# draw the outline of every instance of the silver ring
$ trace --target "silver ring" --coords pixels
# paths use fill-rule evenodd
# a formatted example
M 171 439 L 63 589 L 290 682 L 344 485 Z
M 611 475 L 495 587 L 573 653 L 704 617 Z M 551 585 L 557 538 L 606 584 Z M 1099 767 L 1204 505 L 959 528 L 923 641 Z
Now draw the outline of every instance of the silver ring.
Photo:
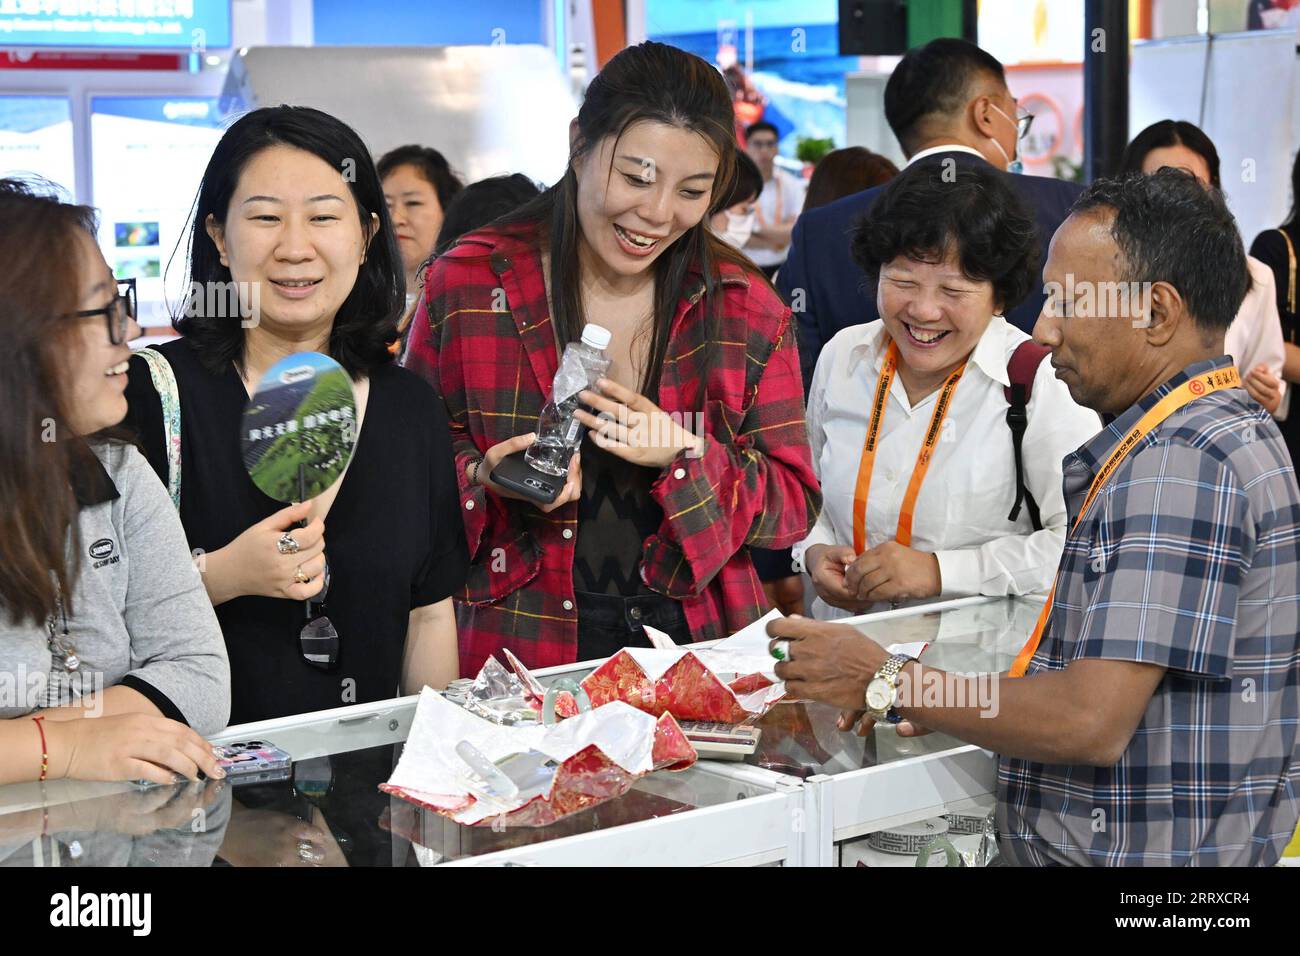
M 277 549 L 280 554 L 297 554 L 300 550 L 300 545 L 287 530 L 280 537 L 277 542 Z

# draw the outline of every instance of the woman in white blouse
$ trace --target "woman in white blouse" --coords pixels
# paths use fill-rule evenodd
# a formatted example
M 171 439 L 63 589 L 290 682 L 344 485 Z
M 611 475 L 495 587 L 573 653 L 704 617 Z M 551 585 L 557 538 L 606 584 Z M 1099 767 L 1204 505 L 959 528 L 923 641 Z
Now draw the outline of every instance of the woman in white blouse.
M 810 441 L 824 494 L 823 512 L 809 536 L 796 548 L 816 587 L 813 615 L 825 619 L 867 611 L 881 601 L 889 604 L 968 595 L 1005 595 L 1044 592 L 1050 587 L 1063 546 L 1067 517 L 1061 490 L 1062 460 L 1101 428 L 1096 414 L 1075 404 L 1046 359 L 1033 368 L 1023 443 L 1023 482 L 1035 505 L 1018 501 L 1015 458 L 1008 418 L 1009 361 L 1029 337 L 1006 322 L 1002 314 L 1022 300 L 1036 280 L 1037 246 L 1032 218 L 998 173 L 979 164 L 919 164 L 897 177 L 875 203 L 853 239 L 854 257 L 876 288 L 881 320 L 843 330 L 822 350 L 811 387 L 807 417 Z
M 1237 366 L 1246 392 L 1276 418 L 1286 419 L 1289 407 L 1283 370 L 1286 356 L 1272 270 L 1257 258 L 1246 256 L 1250 279 L 1247 294 L 1226 334 L 1224 349 Z M 1128 144 L 1121 160 L 1120 173 L 1138 173 L 1149 175 L 1166 166 L 1191 172 L 1206 188 L 1221 189 L 1220 159 L 1213 141 L 1195 125 L 1185 121 L 1161 120 L 1147 127 Z

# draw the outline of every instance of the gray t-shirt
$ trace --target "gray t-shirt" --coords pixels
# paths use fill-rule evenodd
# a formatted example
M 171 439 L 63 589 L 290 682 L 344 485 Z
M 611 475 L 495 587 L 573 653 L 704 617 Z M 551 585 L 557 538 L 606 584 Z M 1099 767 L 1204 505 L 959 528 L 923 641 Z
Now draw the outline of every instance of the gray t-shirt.
M 82 663 L 70 676 L 61 663 L 53 667 L 46 623 L 15 622 L 0 608 L 0 718 L 16 718 L 51 703 L 125 683 L 149 697 L 164 714 L 183 720 L 201 734 L 213 734 L 225 727 L 229 716 L 230 674 L 223 637 L 201 578 L 192 561 L 182 526 L 166 491 L 141 454 L 132 446 L 114 442 L 94 445 L 105 474 L 96 478 L 102 490 L 89 503 L 83 496 L 79 519 L 81 562 L 66 616 L 69 643 Z M 54 628 L 62 641 L 63 620 L 56 617 Z

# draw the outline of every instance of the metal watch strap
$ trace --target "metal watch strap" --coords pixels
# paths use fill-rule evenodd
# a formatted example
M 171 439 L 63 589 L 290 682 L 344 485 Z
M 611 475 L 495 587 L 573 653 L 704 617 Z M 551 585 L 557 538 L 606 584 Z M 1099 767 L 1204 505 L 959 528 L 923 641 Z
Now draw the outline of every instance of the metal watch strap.
M 869 684 L 879 679 L 884 679 L 888 681 L 893 692 L 897 690 L 897 677 L 903 666 L 914 658 L 901 654 L 896 654 L 891 656 L 874 676 Z M 893 712 L 894 708 L 892 702 L 885 715 L 876 719 L 887 719 L 889 712 Z M 875 714 L 868 708 L 869 713 Z

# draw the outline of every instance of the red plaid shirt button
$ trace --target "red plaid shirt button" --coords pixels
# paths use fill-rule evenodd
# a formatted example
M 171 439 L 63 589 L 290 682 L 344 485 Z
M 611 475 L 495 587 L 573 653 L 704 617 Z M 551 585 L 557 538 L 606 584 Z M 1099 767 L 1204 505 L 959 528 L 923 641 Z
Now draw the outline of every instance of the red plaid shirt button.
M 573 530 L 568 528 L 564 528 L 562 532 L 562 537 L 566 539 L 571 539 L 573 536 Z
M 565 600 L 562 605 L 564 610 L 569 611 L 573 610 L 573 602 L 569 600 Z
M 466 510 L 473 510 L 475 503 L 472 499 L 465 502 L 465 506 Z
M 679 480 L 684 478 L 686 475 L 686 470 L 680 467 L 674 470 L 673 477 Z

